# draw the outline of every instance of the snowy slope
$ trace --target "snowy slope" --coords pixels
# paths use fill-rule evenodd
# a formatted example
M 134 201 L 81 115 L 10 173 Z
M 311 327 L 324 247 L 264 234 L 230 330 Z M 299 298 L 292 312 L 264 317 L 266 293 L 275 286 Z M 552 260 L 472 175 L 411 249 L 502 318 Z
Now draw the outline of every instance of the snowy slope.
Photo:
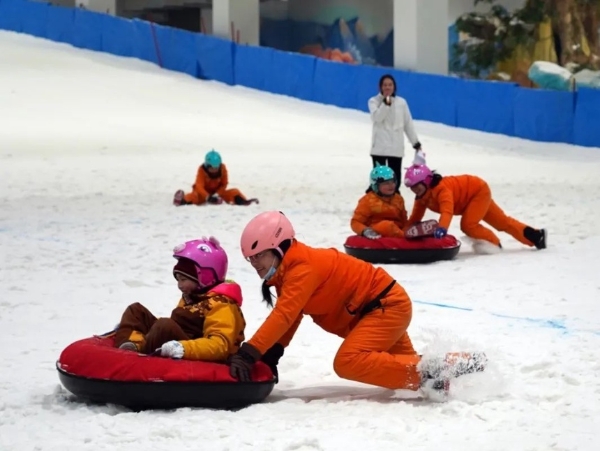
M 283 450 L 573 450 L 597 450 L 597 418 L 600 413 L 600 279 L 595 267 L 600 249 L 600 150 L 531 142 L 421 122 L 416 125 L 431 166 L 444 174 L 475 173 L 489 180 L 497 203 L 519 220 L 550 230 L 550 248 L 541 252 L 527 249 L 503 234 L 503 254 L 477 257 L 465 244 L 457 260 L 426 266 L 387 266 L 388 270 L 404 285 L 416 303 L 410 333 L 419 352 L 432 353 L 456 349 L 485 349 L 493 362 L 488 372 L 458 381 L 451 400 L 444 404 L 414 399 L 414 394 L 390 391 L 340 380 L 332 371 L 332 360 L 341 340 L 326 334 L 306 319 L 280 365 L 281 380 L 267 402 L 236 412 L 190 411 L 132 413 L 118 407 L 95 407 L 78 404 L 59 384 L 54 364 L 61 350 L 74 340 L 111 329 L 128 303 L 139 300 L 159 315 L 169 314 L 179 296 L 173 279 L 171 249 L 181 241 L 213 233 L 230 252 L 230 275 L 243 286 L 249 336 L 269 312 L 260 302 L 259 280 L 238 249 L 242 225 L 262 209 L 281 209 L 293 220 L 300 239 L 312 245 L 342 248 L 354 206 L 366 187 L 370 165 L 368 153 L 370 126 L 368 115 L 201 80 L 160 70 L 149 64 L 76 49 L 12 33 L 0 32 L 0 357 L 0 451 L 59 450 Z M 204 153 L 214 147 L 221 152 L 229 168 L 231 184 L 261 201 L 261 205 L 174 208 L 170 201 L 176 188 L 189 189 Z M 457 219 L 449 231 L 461 237 Z M 413 199 L 404 191 L 409 208 Z

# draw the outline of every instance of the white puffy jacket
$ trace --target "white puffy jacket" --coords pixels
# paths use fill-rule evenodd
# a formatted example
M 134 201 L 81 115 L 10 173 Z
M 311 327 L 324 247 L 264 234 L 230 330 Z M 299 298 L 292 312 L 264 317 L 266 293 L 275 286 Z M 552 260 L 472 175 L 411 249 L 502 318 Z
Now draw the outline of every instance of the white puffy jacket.
M 368 106 L 373 124 L 372 131 L 372 142 L 370 155 L 404 158 L 404 136 L 405 132 L 413 147 L 418 142 L 418 138 L 414 128 L 412 117 L 406 100 L 401 97 L 392 97 L 392 102 L 390 107 L 383 102 L 384 96 L 379 94 L 369 99 Z

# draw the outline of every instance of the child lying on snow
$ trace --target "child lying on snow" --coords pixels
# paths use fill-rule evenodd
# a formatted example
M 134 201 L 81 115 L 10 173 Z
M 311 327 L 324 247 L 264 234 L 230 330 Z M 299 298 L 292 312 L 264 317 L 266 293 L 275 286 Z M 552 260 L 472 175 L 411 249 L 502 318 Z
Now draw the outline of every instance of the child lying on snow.
M 245 321 L 241 309 L 242 295 L 240 286 L 232 281 L 225 281 L 228 265 L 228 256 L 215 237 L 189 241 L 176 247 L 173 255 L 177 262 L 173 270 L 173 274 L 182 293 L 181 299 L 169 318 L 157 318 L 145 307 L 139 303 L 130 304 L 124 312 L 116 332 L 115 347 L 147 354 L 155 352 L 162 356 L 181 359 L 225 362 L 229 356 L 236 353 L 244 338 Z
M 370 190 L 359 200 L 351 220 L 351 229 L 357 234 L 372 239 L 383 237 L 404 237 L 403 231 L 407 224 L 407 213 L 403 198 L 400 194 L 395 192 L 398 181 L 393 170 L 389 167 L 377 164 L 370 173 Z
M 173 200 L 173 205 L 178 206 L 191 204 L 200 205 L 205 203 L 216 204 L 220 204 L 224 202 L 237 205 L 249 205 L 252 203 L 259 203 L 257 198 L 248 199 L 236 188 L 227 189 L 228 183 L 228 171 L 219 153 L 214 150 L 210 150 L 206 155 L 204 164 L 198 168 L 196 179 L 193 189 L 190 193 L 185 194 L 183 190 L 178 190 L 175 194 Z

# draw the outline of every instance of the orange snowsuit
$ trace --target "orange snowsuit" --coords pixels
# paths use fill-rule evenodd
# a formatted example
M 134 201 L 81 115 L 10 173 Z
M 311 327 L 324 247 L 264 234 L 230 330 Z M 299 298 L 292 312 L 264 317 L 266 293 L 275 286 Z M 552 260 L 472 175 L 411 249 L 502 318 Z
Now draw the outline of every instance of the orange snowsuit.
M 221 164 L 219 172 L 214 175 L 208 172 L 205 166 L 201 165 L 198 169 L 196 179 L 193 187 L 193 191 L 185 194 L 184 199 L 186 202 L 198 205 L 202 204 L 212 195 L 216 194 L 223 199 L 224 202 L 231 203 L 235 202 L 236 196 L 240 197 L 244 200 L 246 200 L 245 196 L 236 188 L 227 189 L 228 183 L 228 172 L 225 164 Z
M 437 186 L 428 189 L 423 197 L 415 200 L 408 224 L 412 225 L 421 221 L 427 209 L 440 213 L 439 226 L 448 229 L 453 216 L 462 216 L 460 226 L 461 230 L 468 236 L 474 239 L 485 240 L 497 246 L 501 243 L 499 238 L 489 229 L 479 224 L 482 220 L 498 231 L 505 232 L 527 246 L 535 245 L 524 237 L 524 232 L 526 225 L 509 216 L 493 201 L 489 185 L 482 179 L 473 175 L 459 175 L 457 176 L 444 176 Z
M 324 330 L 345 339 L 333 360 L 333 368 L 337 375 L 342 378 L 392 389 L 405 389 L 418 390 L 420 386 L 420 375 L 416 368 L 420 358 L 415 351 L 407 332 L 412 316 L 412 302 L 403 288 L 383 269 L 340 252 L 336 249 L 313 248 L 295 240 L 284 256 L 274 276 L 269 280 L 268 285 L 275 286 L 278 297 L 273 310 L 248 343 L 263 354 L 277 342 L 286 348 L 294 335 L 304 315 L 308 315 Z
M 356 234 L 361 235 L 366 228 L 371 228 L 384 237 L 404 237 L 403 230 L 407 223 L 407 211 L 406 211 L 403 197 L 398 192 L 390 197 L 380 196 L 372 190 L 360 198 L 351 221 L 351 228 Z

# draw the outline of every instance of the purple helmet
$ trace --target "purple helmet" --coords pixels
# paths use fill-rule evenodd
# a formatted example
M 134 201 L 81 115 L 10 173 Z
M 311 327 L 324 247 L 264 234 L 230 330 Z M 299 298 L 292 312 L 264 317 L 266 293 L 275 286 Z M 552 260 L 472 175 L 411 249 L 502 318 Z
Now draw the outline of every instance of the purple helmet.
M 213 286 L 225 280 L 228 268 L 228 257 L 226 251 L 221 247 L 219 242 L 216 238 L 211 236 L 210 238 L 203 237 L 202 239 L 188 241 L 175 247 L 173 251 L 173 257 L 178 260 L 182 257 L 195 262 L 199 284 L 203 287 Z
M 416 185 L 420 183 L 424 183 L 428 188 L 430 184 L 433 177 L 432 171 L 425 165 L 413 165 L 406 169 L 406 173 L 404 179 L 404 184 L 409 188 Z

